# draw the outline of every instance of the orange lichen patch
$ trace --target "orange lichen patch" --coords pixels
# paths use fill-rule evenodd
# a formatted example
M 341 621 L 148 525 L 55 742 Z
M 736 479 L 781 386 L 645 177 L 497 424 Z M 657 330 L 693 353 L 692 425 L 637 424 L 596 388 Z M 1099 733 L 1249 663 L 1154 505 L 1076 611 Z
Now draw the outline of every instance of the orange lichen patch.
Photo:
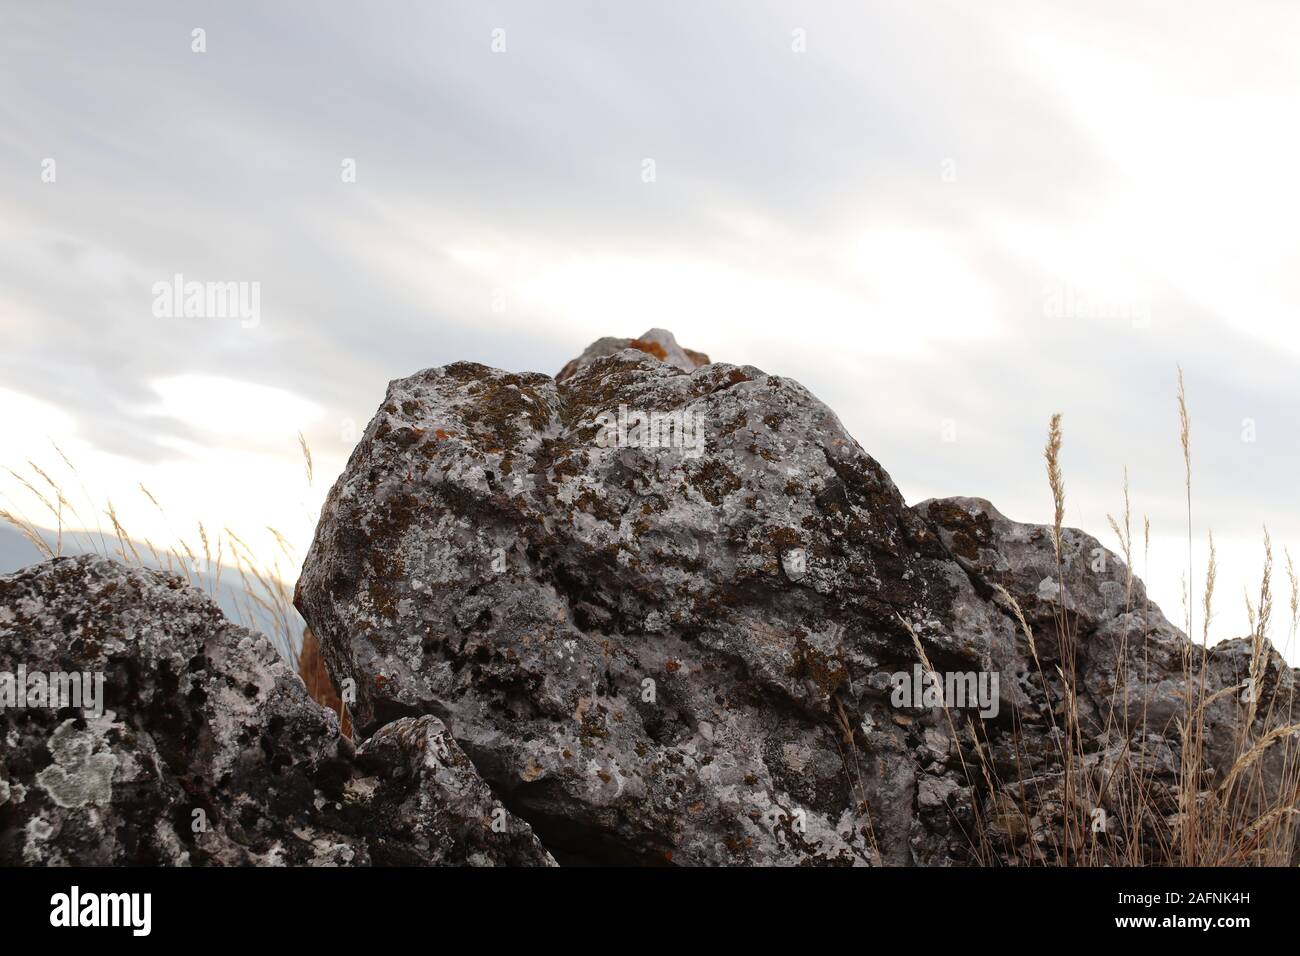
M 450 437 L 454 434 L 446 431 L 443 429 L 439 428 L 435 430 L 435 436 L 437 440 L 444 440 Z
M 711 364 L 709 357 L 707 354 L 688 349 L 683 349 L 683 351 L 690 360 L 698 367 Z
M 681 665 L 679 661 L 672 659 L 665 661 L 665 670 L 669 673 L 674 673 L 680 669 Z
M 656 342 L 639 339 L 633 339 L 629 344 L 629 348 L 636 349 L 645 352 L 654 356 L 662 361 L 667 359 L 667 351 L 662 345 Z
M 352 727 L 347 708 L 342 702 L 329 675 L 320 652 L 319 643 L 310 629 L 305 627 L 298 665 L 298 672 L 305 684 L 309 694 L 316 702 L 339 715 L 341 732 L 346 737 L 352 737 Z
M 954 553 L 969 560 L 978 560 L 981 548 L 989 543 L 992 535 L 992 522 L 986 514 L 971 512 L 954 503 L 940 501 L 935 503 L 929 512 L 931 519 L 951 533 L 951 546 Z

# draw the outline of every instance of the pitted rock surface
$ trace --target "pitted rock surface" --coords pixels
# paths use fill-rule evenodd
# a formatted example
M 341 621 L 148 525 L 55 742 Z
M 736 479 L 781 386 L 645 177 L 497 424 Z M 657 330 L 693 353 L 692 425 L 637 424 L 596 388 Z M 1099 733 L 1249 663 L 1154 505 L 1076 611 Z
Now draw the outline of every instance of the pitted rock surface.
M 0 673 L 100 673 L 104 677 L 102 714 L 75 707 L 15 706 L 0 709 L 0 864 L 89 865 L 358 865 L 372 862 L 443 863 L 550 863 L 524 822 L 508 817 L 503 835 L 491 831 L 490 792 L 454 743 L 446 743 L 447 765 L 436 768 L 422 746 L 390 746 L 396 728 L 369 746 L 361 767 L 333 714 L 314 703 L 266 638 L 230 623 L 204 594 L 161 572 L 132 568 L 94 555 L 48 561 L 0 579 Z M 417 728 L 431 740 L 439 729 L 431 722 Z M 396 854 L 392 842 L 418 833 Z

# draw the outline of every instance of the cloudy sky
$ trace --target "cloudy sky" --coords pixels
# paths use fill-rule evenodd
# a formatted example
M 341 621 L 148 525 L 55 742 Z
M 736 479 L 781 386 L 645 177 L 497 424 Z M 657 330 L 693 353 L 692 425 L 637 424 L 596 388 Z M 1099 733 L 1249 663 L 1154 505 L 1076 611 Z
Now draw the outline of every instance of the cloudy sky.
M 1119 511 L 1127 465 L 1137 514 L 1151 516 L 1151 559 L 1135 561 L 1170 618 L 1179 622 L 1186 538 L 1175 388 L 1182 363 L 1193 417 L 1196 576 L 1203 574 L 1205 530 L 1213 528 L 1220 552 L 1218 637 L 1246 630 L 1243 588 L 1257 589 L 1263 526 L 1300 556 L 1297 508 L 1300 304 L 1300 10 L 1293 2 L 1181 3 L 692 2 L 74 3 L 0 1 L 0 463 L 28 473 L 30 458 L 64 484 L 73 503 L 111 499 L 132 534 L 162 542 L 202 521 L 262 543 L 271 524 L 305 548 L 316 508 L 392 378 L 464 358 L 510 369 L 553 372 L 594 338 L 669 327 L 687 347 L 796 378 L 829 403 L 913 502 L 935 495 L 978 494 L 1017 520 L 1051 520 L 1040 452 L 1051 412 L 1064 412 L 1068 520 L 1114 545 L 1105 516 Z M 259 283 L 258 318 L 159 316 L 155 283 L 185 281 Z M 3 476 L 0 503 L 50 525 L 18 483 Z M 301 430 L 315 453 L 315 484 L 308 488 L 297 443 Z M 141 481 L 165 504 L 166 519 L 137 490 Z M 78 466 L 71 477 L 50 440 Z

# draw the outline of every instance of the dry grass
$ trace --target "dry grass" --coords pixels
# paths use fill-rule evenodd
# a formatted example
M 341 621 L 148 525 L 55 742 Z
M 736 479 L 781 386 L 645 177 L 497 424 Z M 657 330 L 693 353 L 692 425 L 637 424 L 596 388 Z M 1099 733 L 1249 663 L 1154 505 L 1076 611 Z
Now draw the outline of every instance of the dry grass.
M 1076 666 L 1076 624 L 1069 603 L 1061 549 L 1066 499 L 1061 466 L 1062 431 L 1060 414 L 1051 416 L 1044 458 L 1055 511 L 1052 529 L 1058 587 L 1053 617 L 1057 661 L 1045 671 L 1035 634 L 1014 597 L 995 584 L 999 596 L 1019 624 L 1047 701 L 1058 772 L 1020 778 L 1006 787 L 986 758 L 988 737 L 981 742 L 978 722 L 967 720 L 965 741 L 978 760 L 978 772 L 961 762 L 972 791 L 989 794 L 985 805 L 975 800 L 977 832 L 970 841 L 975 859 L 992 866 L 1007 858 L 1035 864 L 1077 866 L 1197 866 L 1292 865 L 1300 816 L 1300 727 L 1293 708 L 1294 682 L 1269 684 L 1273 552 L 1266 528 L 1260 591 L 1253 601 L 1247 596 L 1250 650 L 1248 672 L 1240 683 L 1212 691 L 1209 670 L 1209 629 L 1213 614 L 1217 567 L 1213 536 L 1209 534 L 1199 646 L 1193 639 L 1193 601 L 1185 596 L 1187 639 L 1182 657 L 1182 707 L 1172 726 L 1151 727 L 1148 715 L 1149 686 L 1128 671 L 1132 660 L 1145 676 L 1150 659 L 1146 633 L 1124 634 L 1111 683 L 1114 690 L 1097 726 L 1080 720 L 1081 693 Z M 1177 397 L 1185 475 L 1188 539 L 1187 596 L 1192 580 L 1191 416 L 1180 368 Z M 1127 566 L 1126 611 L 1133 611 L 1133 546 L 1132 513 L 1126 469 L 1122 517 L 1107 516 Z M 1286 553 L 1290 616 L 1284 654 L 1300 622 L 1300 578 Z M 1176 741 L 1177 766 L 1171 795 L 1167 772 L 1158 773 L 1166 739 Z M 1234 730 L 1229 759 L 1210 760 L 1208 741 L 1222 741 L 1228 726 Z M 1018 762 L 1024 715 L 1016 713 L 1012 728 Z M 922 667 L 932 670 L 915 632 L 911 633 Z M 1149 553 L 1150 521 L 1143 517 L 1143 548 Z M 1130 727 L 1129 713 L 1140 696 L 1140 717 Z M 1105 829 L 1094 828 L 1099 808 L 1105 810 Z M 1003 846 L 992 846 L 989 834 L 1004 836 Z
M 168 571 L 223 603 L 235 622 L 266 635 L 282 656 L 298 671 L 313 698 L 339 715 L 341 732 L 351 736 L 350 718 L 326 671 L 316 643 L 292 603 L 294 576 L 301 564 L 290 542 L 274 527 L 266 526 L 274 546 L 261 555 L 229 526 L 213 533 L 200 521 L 195 524 L 199 553 L 184 536 L 177 532 L 160 500 L 141 482 L 137 490 L 165 522 L 173 543 L 159 547 L 146 537 L 143 541 L 146 554 L 142 555 L 134 537 L 123 524 L 111 499 L 101 508 L 95 505 L 73 463 L 54 445 L 70 479 L 75 482 L 96 521 L 94 533 L 63 492 L 62 484 L 30 460 L 31 478 L 8 468 L 9 473 L 52 518 L 52 534 L 24 515 L 6 494 L 9 506 L 0 510 L 0 519 L 14 526 L 46 560 L 72 553 L 95 553 L 132 565 Z M 314 469 L 311 449 L 301 432 L 298 436 L 308 486 L 312 486 Z M 223 589 L 223 577 L 229 573 L 238 577 L 238 586 L 231 582 Z M 63 515 L 71 515 L 77 526 L 68 527 Z M 111 533 L 106 537 L 101 521 L 107 519 Z
M 53 529 L 44 530 L 1 491 L 6 506 L 0 510 L 0 519 L 14 527 L 47 559 L 71 554 L 94 553 L 134 566 L 153 568 L 175 574 L 216 600 L 221 598 L 236 623 L 265 633 L 286 660 L 297 666 L 303 624 L 292 604 L 293 583 L 300 561 L 286 538 L 272 526 L 266 529 L 276 545 L 260 555 L 229 527 L 215 533 L 198 521 L 191 540 L 176 531 L 161 501 L 141 483 L 138 492 L 159 513 L 170 532 L 172 543 L 159 545 L 147 538 L 135 538 L 124 525 L 111 499 L 100 506 L 93 500 L 73 463 L 54 445 L 67 473 L 62 481 L 29 460 L 30 475 L 5 469 L 48 515 Z M 80 489 L 82 505 L 93 518 L 93 529 L 64 492 L 75 484 Z M 310 484 L 312 469 L 311 452 L 304 438 L 298 435 Z M 239 585 L 231 583 L 223 589 L 223 575 L 238 575 Z M 198 554 L 190 541 L 198 541 Z

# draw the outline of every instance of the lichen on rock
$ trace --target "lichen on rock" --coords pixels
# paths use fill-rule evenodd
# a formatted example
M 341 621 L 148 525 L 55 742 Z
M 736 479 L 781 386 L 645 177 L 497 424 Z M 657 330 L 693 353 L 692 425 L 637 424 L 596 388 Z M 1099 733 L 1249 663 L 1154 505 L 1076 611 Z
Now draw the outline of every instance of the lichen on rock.
M 414 754 L 395 749 L 367 757 L 364 770 L 333 714 L 315 703 L 266 638 L 229 622 L 207 596 L 167 574 L 91 556 L 50 560 L 0 580 L 0 672 L 76 670 L 104 674 L 105 711 L 99 716 L 70 707 L 0 708 L 0 864 L 89 865 L 356 865 L 393 860 L 386 829 L 397 820 L 426 834 L 423 846 L 409 847 L 400 862 L 428 865 L 464 861 L 446 846 L 482 845 L 476 862 L 549 862 L 525 823 L 513 819 L 508 839 L 490 840 L 490 822 L 479 818 L 490 791 L 465 760 L 448 787 L 400 810 L 390 805 L 412 780 L 425 780 Z M 349 783 L 362 776 L 383 783 L 373 798 L 357 797 Z

